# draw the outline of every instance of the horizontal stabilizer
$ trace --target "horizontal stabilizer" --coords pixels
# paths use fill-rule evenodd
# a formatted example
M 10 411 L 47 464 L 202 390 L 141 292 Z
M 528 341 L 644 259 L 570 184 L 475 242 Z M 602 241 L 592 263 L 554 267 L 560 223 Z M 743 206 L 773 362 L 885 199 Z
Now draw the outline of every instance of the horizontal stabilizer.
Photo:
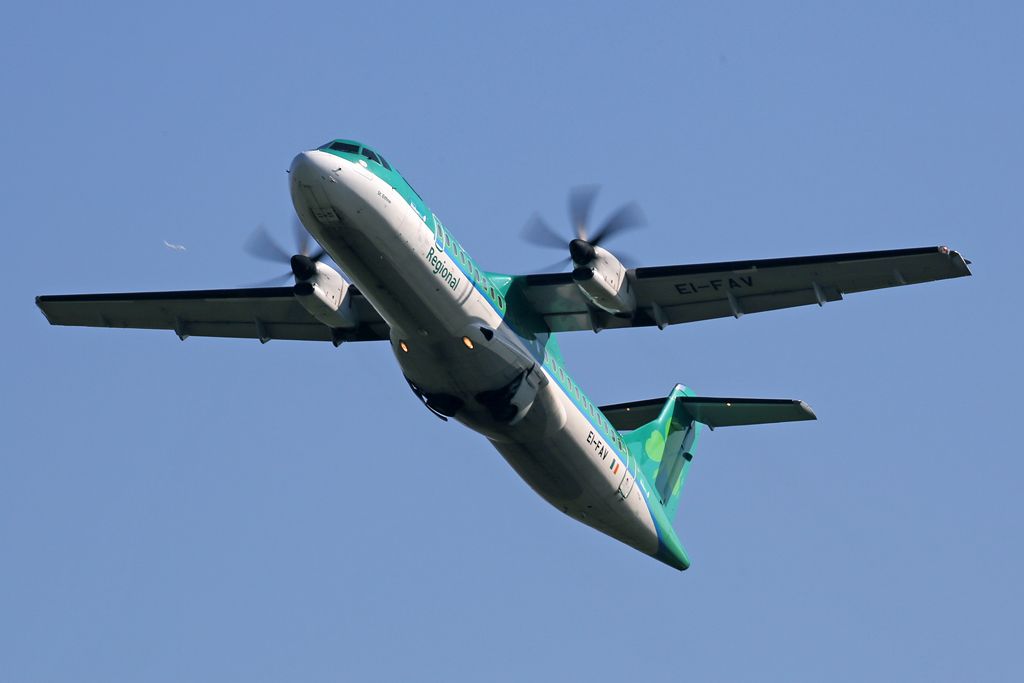
M 807 404 L 800 400 L 784 399 L 721 398 L 680 396 L 676 399 L 678 406 L 693 420 L 712 427 L 735 426 L 808 420 L 816 419 L 815 414 Z M 661 398 L 600 407 L 603 413 L 616 429 L 623 431 L 633 430 L 657 418 L 665 405 L 665 399 Z
M 816 420 L 816 415 L 804 401 L 788 399 L 713 398 L 684 396 L 676 400 L 694 420 L 713 428 L 725 426 L 736 426 L 808 420 Z

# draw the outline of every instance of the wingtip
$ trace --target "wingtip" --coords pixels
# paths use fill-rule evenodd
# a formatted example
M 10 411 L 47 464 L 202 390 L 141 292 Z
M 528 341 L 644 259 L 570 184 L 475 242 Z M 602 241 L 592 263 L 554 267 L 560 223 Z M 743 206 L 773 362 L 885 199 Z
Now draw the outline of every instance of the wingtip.
M 943 245 L 939 247 L 940 252 L 948 255 L 953 262 L 955 267 L 960 273 L 961 276 L 971 276 L 972 273 L 969 267 L 973 261 L 964 258 L 958 251 L 949 248 L 948 246 Z
M 806 414 L 806 420 L 817 420 L 816 414 L 812 408 L 804 401 L 800 400 L 799 403 L 800 406 Z
M 46 300 L 46 296 L 38 295 L 35 298 L 35 304 L 49 324 L 53 325 L 54 324 L 43 305 Z

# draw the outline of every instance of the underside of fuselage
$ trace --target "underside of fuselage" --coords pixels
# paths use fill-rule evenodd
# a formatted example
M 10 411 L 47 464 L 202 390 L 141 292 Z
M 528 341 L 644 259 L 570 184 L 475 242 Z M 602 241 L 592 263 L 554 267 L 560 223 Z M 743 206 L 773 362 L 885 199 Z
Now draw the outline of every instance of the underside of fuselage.
M 544 369 L 543 346 L 529 343 L 516 333 L 454 258 L 444 253 L 428 221 L 384 181 L 358 164 L 318 150 L 297 155 L 290 170 L 292 200 L 303 224 L 348 275 L 391 327 L 391 348 L 412 390 L 435 414 L 457 420 L 486 437 L 533 490 L 559 510 L 623 542 L 682 569 L 685 559 L 667 560 L 659 555 L 660 535 L 644 491 L 622 488 L 629 475 L 628 455 L 612 462 L 596 457 L 588 442 L 596 428 Z

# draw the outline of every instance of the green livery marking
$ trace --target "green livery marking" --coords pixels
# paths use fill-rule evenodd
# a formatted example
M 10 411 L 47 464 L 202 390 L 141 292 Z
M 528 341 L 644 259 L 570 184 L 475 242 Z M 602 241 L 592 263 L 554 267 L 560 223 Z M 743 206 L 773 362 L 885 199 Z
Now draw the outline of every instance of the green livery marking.
M 456 290 L 461 280 L 445 265 L 444 261 L 435 254 L 435 248 L 431 247 L 426 255 L 426 261 L 432 265 L 434 275 L 443 281 L 452 291 Z

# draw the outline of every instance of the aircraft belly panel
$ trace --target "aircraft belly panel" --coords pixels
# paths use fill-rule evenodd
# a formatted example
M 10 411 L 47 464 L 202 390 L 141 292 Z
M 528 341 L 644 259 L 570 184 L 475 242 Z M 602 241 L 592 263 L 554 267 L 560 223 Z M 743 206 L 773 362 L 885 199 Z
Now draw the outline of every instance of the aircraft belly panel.
M 619 457 L 619 473 L 614 472 L 614 460 L 618 457 L 610 454 L 602 459 L 596 450 L 588 446 L 588 436 L 594 428 L 553 381 L 549 386 L 559 397 L 567 416 L 565 426 L 554 435 L 542 436 L 528 429 L 510 428 L 510 440 L 499 441 L 492 439 L 492 444 L 526 483 L 553 506 L 575 519 L 647 554 L 655 554 L 658 549 L 658 534 L 648 507 L 644 489 L 638 486 L 624 500 L 619 492 L 626 460 Z

